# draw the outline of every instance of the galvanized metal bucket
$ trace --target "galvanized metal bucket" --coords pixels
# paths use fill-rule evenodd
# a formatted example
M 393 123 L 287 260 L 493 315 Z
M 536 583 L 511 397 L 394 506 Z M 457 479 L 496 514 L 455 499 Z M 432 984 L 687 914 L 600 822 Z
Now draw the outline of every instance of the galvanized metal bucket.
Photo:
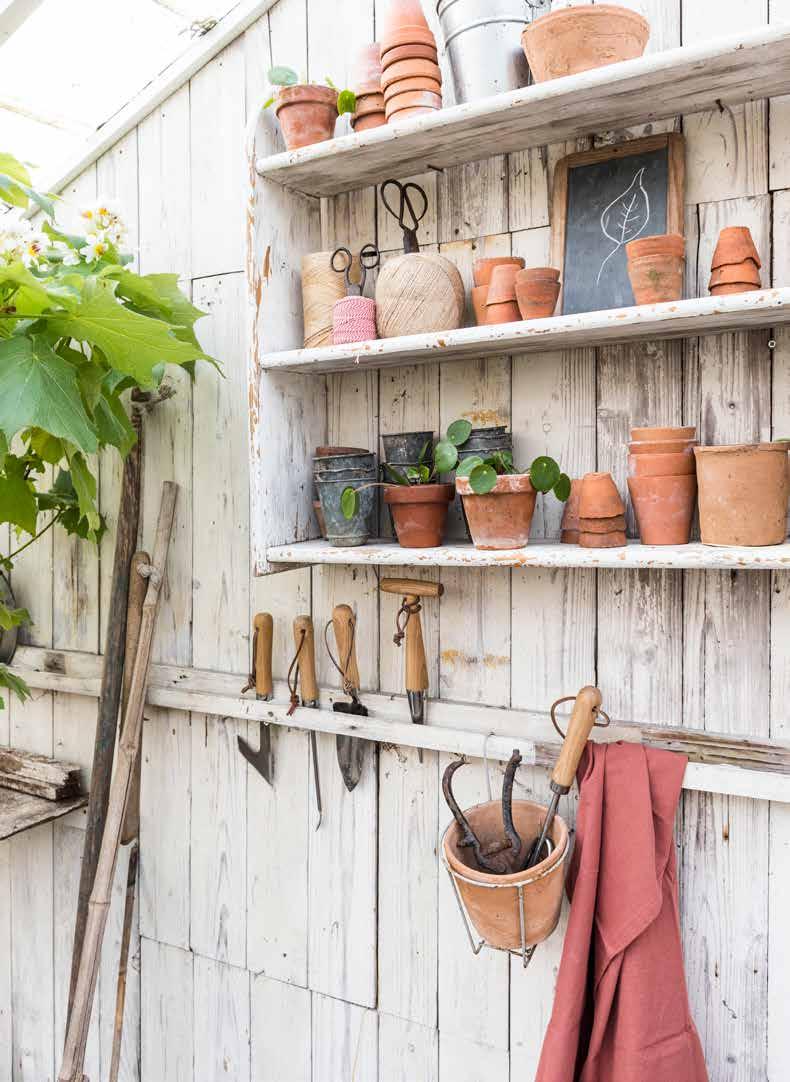
M 462 103 L 520 88 L 529 84 L 529 70 L 520 39 L 523 28 L 535 18 L 549 11 L 551 0 L 442 0 L 437 0 L 436 9 L 439 17 L 455 89 L 456 103 Z

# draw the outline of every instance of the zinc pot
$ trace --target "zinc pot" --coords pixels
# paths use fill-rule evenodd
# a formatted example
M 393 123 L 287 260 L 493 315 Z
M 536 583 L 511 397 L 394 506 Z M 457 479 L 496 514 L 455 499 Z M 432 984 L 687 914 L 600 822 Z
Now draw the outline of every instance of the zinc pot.
M 524 277 L 530 272 L 522 271 L 516 276 L 515 285 L 517 303 L 522 319 L 527 320 L 546 318 L 550 317 L 554 314 L 560 289 L 560 284 L 558 280 L 550 278 Z
M 362 468 L 370 468 L 375 466 L 375 456 L 373 452 L 364 451 L 360 452 L 350 451 L 346 452 L 342 451 L 325 455 L 316 455 L 313 460 L 315 472 L 319 474 L 328 470 L 337 469 Z
M 626 246 L 628 258 L 627 269 L 635 300 L 638 305 L 676 301 L 682 299 L 684 267 L 684 257 L 673 250 L 657 251 L 642 255 L 632 253 L 631 246 L 639 244 L 638 240 Z
M 442 842 L 444 857 L 470 920 L 480 936 L 492 947 L 519 951 L 522 946 L 522 905 L 517 887 L 522 887 L 524 940 L 526 946 L 532 946 L 548 938 L 556 927 L 560 915 L 569 847 L 568 829 L 561 817 L 556 816 L 549 833 L 554 847 L 547 858 L 532 868 L 507 875 L 495 875 L 480 869 L 471 848 L 462 846 L 461 828 L 454 820 L 446 830 Z M 467 808 L 464 814 L 484 846 L 502 839 L 502 806 L 499 800 Z M 522 859 L 526 859 L 526 849 L 538 835 L 546 813 L 546 808 L 530 801 L 512 800 L 514 826 L 522 840 Z
M 628 459 L 628 477 L 663 477 L 695 474 L 695 461 L 692 453 L 676 452 L 664 453 L 642 454 L 637 455 L 629 454 Z
M 328 481 L 318 476 L 315 481 L 318 492 L 324 519 L 327 540 L 335 547 L 353 547 L 363 545 L 375 534 L 377 498 L 375 485 L 368 480 L 336 480 Z M 359 490 L 359 509 L 352 519 L 346 519 L 341 508 L 342 493 L 347 487 Z
M 320 445 L 315 448 L 315 458 L 333 457 L 338 455 L 353 454 L 372 455 L 372 452 L 368 452 L 367 449 L 348 446 L 336 445 Z
M 459 104 L 518 89 L 527 85 L 529 71 L 523 51 L 518 47 L 519 36 L 530 16 L 531 8 L 522 0 L 438 0 L 436 7 L 450 65 L 456 100 Z M 549 0 L 539 0 L 532 9 L 549 10 Z
M 5 664 L 10 663 L 16 650 L 18 635 L 18 627 L 13 627 L 7 630 L 0 629 L 0 663 Z M 4 574 L 0 573 L 0 603 L 12 610 L 16 607 L 15 599 L 8 581 Z
M 496 267 L 506 265 L 513 265 L 520 269 L 524 268 L 525 260 L 520 257 L 485 257 L 474 260 L 473 267 L 473 277 L 475 286 L 486 286 L 490 285 L 493 272 Z
M 368 468 L 358 468 L 326 470 L 314 473 L 314 480 L 337 481 L 341 481 L 362 480 L 374 482 L 377 478 L 377 473 L 375 467 Z
M 610 473 L 606 472 L 594 472 L 583 475 L 579 507 L 580 518 L 588 519 L 595 518 L 610 518 L 624 514 L 625 508 L 620 494 Z
M 560 9 L 537 19 L 522 32 L 522 42 L 535 82 L 541 82 L 640 57 L 643 53 L 650 34 L 650 24 L 641 15 L 626 8 L 609 4 L 596 4 Z
M 391 509 L 395 531 L 401 547 L 416 548 L 436 547 L 441 545 L 449 507 L 455 495 L 453 484 L 430 484 L 426 485 L 387 485 L 384 490 L 384 499 Z
M 276 112 L 287 148 L 293 150 L 333 138 L 338 115 L 337 104 L 337 91 L 327 86 L 309 84 L 282 88 L 279 93 L 276 108 Z
M 486 550 L 519 548 L 527 545 L 537 494 L 531 483 L 528 474 L 499 475 L 495 486 L 488 494 L 478 495 L 473 492 L 468 478 L 456 477 L 456 489 L 462 497 L 464 510 L 472 540 L 476 548 Z
M 787 537 L 788 471 L 787 459 L 788 443 L 779 443 L 695 448 L 698 481 L 701 540 L 704 544 L 757 546 L 781 544 Z
M 427 443 L 429 452 L 433 439 L 433 430 L 419 431 L 385 435 L 381 436 L 386 463 L 397 465 L 407 465 L 417 463 Z
M 696 504 L 697 480 L 694 474 L 681 475 L 628 477 L 628 485 L 642 543 L 649 545 L 684 545 L 688 543 Z

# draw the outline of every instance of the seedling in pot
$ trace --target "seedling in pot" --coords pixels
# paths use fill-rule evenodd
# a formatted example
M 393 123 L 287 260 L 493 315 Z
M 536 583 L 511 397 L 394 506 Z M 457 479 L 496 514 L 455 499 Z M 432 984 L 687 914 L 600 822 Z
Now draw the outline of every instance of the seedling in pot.
M 300 80 L 298 73 L 293 69 L 286 66 L 274 66 L 269 71 L 267 75 L 270 85 L 281 88 L 307 84 L 307 80 Z M 347 113 L 352 114 L 356 111 L 356 96 L 353 91 L 346 89 L 339 91 L 332 80 L 327 76 L 324 81 L 327 86 L 337 92 L 337 106 L 338 114 L 342 115 Z M 273 95 L 263 105 L 264 110 L 272 106 L 277 100 L 277 95 Z
M 493 490 L 500 475 L 519 475 L 524 472 L 514 468 L 512 454 L 508 452 L 496 452 L 486 458 L 476 455 L 469 456 L 460 462 L 457 469 L 457 476 L 468 478 L 471 488 L 476 495 L 485 495 Z M 563 473 L 555 460 L 547 456 L 538 456 L 527 471 L 533 488 L 542 493 L 552 492 L 560 501 L 565 502 L 570 495 L 571 481 L 567 474 Z

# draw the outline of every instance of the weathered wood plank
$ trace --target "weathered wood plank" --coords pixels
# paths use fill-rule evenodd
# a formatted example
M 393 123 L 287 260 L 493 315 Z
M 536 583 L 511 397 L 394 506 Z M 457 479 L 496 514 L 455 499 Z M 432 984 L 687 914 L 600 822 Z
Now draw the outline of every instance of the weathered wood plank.
M 378 1082 L 378 1018 L 376 1012 L 318 994 L 313 992 L 313 1067 L 312 1082 L 336 1082 L 340 1079 L 363 1079 L 367 1082 Z
M 13 1067 L 12 1014 L 12 997 L 13 987 L 11 938 L 12 934 L 11 893 L 11 845 L 7 842 L 0 842 L 0 1082 L 12 1082 Z
M 379 1029 L 379 1079 L 383 1082 L 413 1082 L 418 1079 L 422 1082 L 438 1082 L 439 1076 L 438 1052 L 439 1048 L 439 1035 L 437 1029 L 401 1019 L 381 1010 L 378 1015 Z
M 215 1082 L 219 1078 L 232 1082 L 250 1082 L 250 974 L 243 969 L 196 955 L 194 961 L 194 1082 Z
M 16 791 L 0 786 L 0 840 L 8 839 L 32 828 L 58 819 L 83 806 L 88 802 L 85 796 L 69 797 L 57 801 L 28 793 Z
M 252 977 L 251 1002 L 251 1082 L 311 1082 L 312 1049 L 311 1044 L 311 993 L 306 989 L 272 980 L 261 974 Z
M 193 1046 L 194 996 L 193 976 L 194 958 L 191 952 L 143 938 L 141 942 L 141 1079 L 165 1079 L 169 1082 L 193 1082 L 194 1050 Z

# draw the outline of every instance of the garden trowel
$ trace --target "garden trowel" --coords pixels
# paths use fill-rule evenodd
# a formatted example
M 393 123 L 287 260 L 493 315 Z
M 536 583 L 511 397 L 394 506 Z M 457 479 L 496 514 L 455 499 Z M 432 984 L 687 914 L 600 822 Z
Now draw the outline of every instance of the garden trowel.
M 356 658 L 355 645 L 356 629 L 354 613 L 349 605 L 341 604 L 333 609 L 332 621 L 337 653 L 336 665 L 343 678 L 343 689 L 352 702 L 336 702 L 333 706 L 333 711 L 367 717 L 368 712 L 359 699 L 360 677 Z M 336 738 L 337 759 L 345 785 L 349 792 L 353 791 L 361 777 L 367 741 L 339 734 Z
M 254 619 L 253 628 L 252 669 L 248 683 L 242 692 L 255 688 L 256 700 L 269 701 L 273 699 L 272 659 L 273 635 L 273 619 L 271 613 L 257 613 Z M 273 758 L 271 744 L 271 729 L 265 722 L 260 722 L 259 727 L 260 738 L 259 749 L 256 753 L 248 743 L 238 735 L 237 740 L 239 750 L 251 766 L 271 785 L 273 784 Z

